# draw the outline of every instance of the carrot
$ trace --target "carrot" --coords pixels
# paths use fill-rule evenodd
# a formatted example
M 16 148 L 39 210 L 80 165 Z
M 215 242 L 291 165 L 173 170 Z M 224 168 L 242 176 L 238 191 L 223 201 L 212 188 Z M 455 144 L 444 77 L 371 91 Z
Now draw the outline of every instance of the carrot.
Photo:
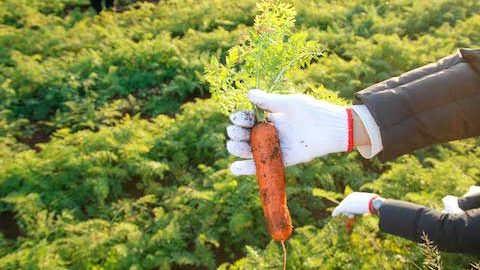
M 354 217 L 348 217 L 345 222 L 345 226 L 347 230 L 348 231 L 350 232 L 353 228 L 354 225 L 356 221 L 356 218 Z
M 285 171 L 277 129 L 273 124 L 266 122 L 262 122 L 255 125 L 252 130 L 250 139 L 253 156 L 256 166 L 256 174 L 259 187 L 264 215 L 269 233 L 274 240 L 285 242 L 291 236 L 293 228 L 291 223 L 291 219 L 287 205 L 286 192 Z

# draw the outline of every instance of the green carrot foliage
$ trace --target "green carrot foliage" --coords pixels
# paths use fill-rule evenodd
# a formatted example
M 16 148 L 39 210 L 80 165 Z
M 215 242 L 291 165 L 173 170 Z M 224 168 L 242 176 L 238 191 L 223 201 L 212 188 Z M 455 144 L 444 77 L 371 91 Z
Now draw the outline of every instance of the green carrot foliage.
M 223 105 L 222 109 L 226 114 L 236 110 L 252 109 L 252 106 L 246 96 L 247 91 L 253 88 L 262 89 L 276 93 L 292 93 L 296 92 L 295 88 L 288 78 L 289 73 L 298 69 L 307 67 L 322 55 L 322 51 L 316 42 L 308 40 L 308 35 L 306 31 L 294 32 L 296 12 L 292 5 L 276 1 L 264 1 L 256 5 L 260 14 L 255 17 L 254 27 L 243 38 L 242 42 L 229 50 L 223 65 L 216 58 L 212 58 L 206 69 L 205 80 L 210 84 L 210 91 L 214 99 Z

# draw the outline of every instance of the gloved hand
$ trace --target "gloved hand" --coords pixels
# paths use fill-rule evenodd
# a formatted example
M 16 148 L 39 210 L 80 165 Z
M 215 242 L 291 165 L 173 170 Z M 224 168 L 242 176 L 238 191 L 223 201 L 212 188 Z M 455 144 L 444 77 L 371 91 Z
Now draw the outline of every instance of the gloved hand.
M 248 94 L 249 100 L 264 110 L 268 111 L 267 119 L 275 125 L 279 134 L 284 163 L 287 166 L 309 161 L 316 157 L 322 156 L 326 154 L 351 150 L 352 137 L 349 141 L 348 120 L 348 115 L 345 107 L 332 104 L 318 100 L 306 95 L 298 94 L 288 95 L 272 94 L 259 90 L 250 90 Z M 255 116 L 253 111 L 244 112 L 238 111 L 229 116 L 233 125 L 227 127 L 227 133 L 230 139 L 227 143 L 227 149 L 231 154 L 247 160 L 233 162 L 231 166 L 232 173 L 236 175 L 255 175 L 255 167 L 249 142 L 250 138 L 250 129 L 255 123 Z
M 465 197 L 477 194 L 478 193 L 480 193 L 480 186 L 470 186 L 469 189 L 469 191 L 462 196 Z
M 373 193 L 357 192 L 353 192 L 346 197 L 334 210 L 332 213 L 333 218 L 340 215 L 352 216 L 356 214 L 360 214 L 373 213 L 374 211 L 373 206 L 373 202 L 376 198 L 381 199 L 378 195 Z
M 459 206 L 458 201 L 458 197 L 451 195 L 446 195 L 442 200 L 442 201 L 444 205 L 444 210 L 441 212 L 447 214 L 464 213 L 464 212 Z M 470 186 L 469 191 L 464 194 L 463 197 L 465 197 L 480 193 L 480 186 Z
M 459 207 L 458 202 L 458 196 L 448 195 L 441 199 L 444 205 L 444 209 L 442 212 L 442 213 L 447 214 L 451 214 L 464 213 L 464 211 Z

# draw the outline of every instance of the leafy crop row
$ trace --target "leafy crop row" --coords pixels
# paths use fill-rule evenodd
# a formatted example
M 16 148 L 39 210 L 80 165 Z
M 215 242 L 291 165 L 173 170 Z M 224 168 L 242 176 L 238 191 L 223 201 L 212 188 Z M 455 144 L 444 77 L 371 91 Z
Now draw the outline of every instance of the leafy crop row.
M 201 1 L 175 0 L 133 4 L 121 12 L 104 12 L 97 17 L 84 0 L 45 1 L 5 0 L 0 3 L 0 269 L 189 269 L 271 269 L 281 265 L 280 247 L 270 241 L 265 231 L 256 181 L 251 177 L 234 177 L 227 169 L 233 158 L 226 155 L 224 130 L 228 123 L 219 103 L 207 98 L 209 84 L 200 79 L 212 56 L 219 57 L 223 65 L 228 49 L 242 41 L 252 25 L 255 13 L 255 1 Z M 290 168 L 287 175 L 289 206 L 295 228 L 294 236 L 288 243 L 290 269 L 414 269 L 426 260 L 420 246 L 379 232 L 375 216 L 360 219 L 351 232 L 346 231 L 342 218 L 330 219 L 330 210 L 351 190 L 375 191 L 386 197 L 408 200 L 441 209 L 441 199 L 445 194 L 461 195 L 470 185 L 480 183 L 480 151 L 478 138 L 427 148 L 385 164 L 360 158 L 358 154 L 334 155 Z M 307 68 L 288 75 L 296 89 L 321 97 L 342 97 L 349 100 L 355 91 L 452 53 L 459 47 L 472 47 L 480 44 L 480 4 L 474 0 L 439 0 L 434 3 L 410 0 L 386 1 L 366 0 L 336 1 L 294 1 L 297 14 L 296 27 L 309 33 L 305 39 L 325 49 L 325 55 Z M 479 259 L 466 256 L 442 254 L 444 269 L 468 269 L 470 263 Z

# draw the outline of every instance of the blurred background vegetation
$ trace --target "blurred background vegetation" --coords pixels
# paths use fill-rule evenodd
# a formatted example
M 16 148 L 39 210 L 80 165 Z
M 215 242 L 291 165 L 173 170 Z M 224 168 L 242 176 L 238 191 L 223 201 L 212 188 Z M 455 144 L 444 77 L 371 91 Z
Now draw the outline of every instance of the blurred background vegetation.
M 209 98 L 208 85 L 200 78 L 211 57 L 224 58 L 228 49 L 238 43 L 253 24 L 255 1 L 217 0 L 117 1 L 113 11 L 105 11 L 98 15 L 90 8 L 88 0 L 3 0 L 0 4 L 0 269 L 280 269 L 282 262 L 281 248 L 266 233 L 256 181 L 253 177 L 233 177 L 227 169 L 233 159 L 225 151 L 225 128 L 229 120 Z M 468 139 L 425 149 L 383 165 L 375 160 L 364 160 L 356 153 L 328 156 L 288 170 L 288 196 L 295 232 L 287 244 L 289 269 L 428 269 L 425 262 L 429 260 L 419 245 L 378 232 L 377 217 L 362 217 L 350 232 L 345 229 L 344 220 L 329 218 L 335 203 L 352 190 L 369 190 L 391 198 L 403 199 L 441 209 L 441 199 L 445 194 L 462 195 L 471 185 L 480 183 L 480 139 Z M 474 47 L 480 45 L 480 0 L 417 1 L 413 0 L 317 0 L 291 2 L 298 11 L 296 27 L 309 32 L 309 37 L 327 51 L 311 68 L 294 73 L 293 79 L 299 89 L 322 89 L 350 100 L 354 92 L 370 85 L 453 53 L 458 47 Z M 442 253 L 443 269 L 470 269 L 479 258 Z

